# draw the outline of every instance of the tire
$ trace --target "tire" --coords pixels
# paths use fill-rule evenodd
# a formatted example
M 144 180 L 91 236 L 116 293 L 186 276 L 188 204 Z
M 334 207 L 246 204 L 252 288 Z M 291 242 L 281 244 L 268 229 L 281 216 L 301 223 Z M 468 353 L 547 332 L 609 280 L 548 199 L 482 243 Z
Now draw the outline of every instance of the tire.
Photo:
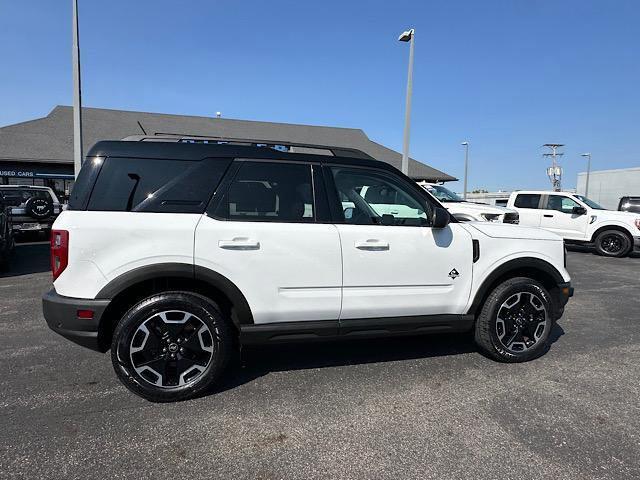
M 631 239 L 624 233 L 618 230 L 607 230 L 598 234 L 595 240 L 595 245 L 597 253 L 603 256 L 614 257 L 624 257 L 631 251 L 632 245 Z
M 231 357 L 234 344 L 230 323 L 222 314 L 216 304 L 206 297 L 190 292 L 163 292 L 140 301 L 125 314 L 116 327 L 111 346 L 111 354 L 113 367 L 121 382 L 132 392 L 152 402 L 172 402 L 192 398 L 212 387 L 224 371 Z
M 10 268 L 9 256 L 9 252 L 8 251 L 6 252 L 0 252 L 0 272 L 8 271 Z
M 35 197 L 30 197 L 25 203 L 24 207 L 27 215 L 37 220 L 42 220 L 52 215 L 53 213 L 53 203 L 51 199 L 46 199 Z
M 512 363 L 529 361 L 542 355 L 548 350 L 550 333 L 554 324 L 552 313 L 552 303 L 550 295 L 544 287 L 534 279 L 523 277 L 517 277 L 505 281 L 497 286 L 486 299 L 475 325 L 475 342 L 486 355 L 498 361 Z

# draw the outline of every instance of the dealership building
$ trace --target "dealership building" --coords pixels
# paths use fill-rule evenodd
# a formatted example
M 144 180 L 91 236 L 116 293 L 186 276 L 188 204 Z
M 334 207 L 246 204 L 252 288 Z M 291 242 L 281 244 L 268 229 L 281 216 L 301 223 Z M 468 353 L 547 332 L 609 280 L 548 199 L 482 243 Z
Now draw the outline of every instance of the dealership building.
M 369 139 L 365 132 L 359 129 L 238 120 L 233 119 L 151 113 L 91 108 L 83 108 L 83 135 L 84 153 L 99 140 L 116 140 L 135 135 L 156 136 L 176 136 L 194 139 L 200 137 L 225 140 L 250 140 L 254 143 L 278 145 L 282 143 L 293 143 L 309 145 L 323 145 L 361 150 L 372 157 L 400 168 L 401 154 Z M 37 185 L 51 186 L 60 196 L 67 196 L 73 184 L 73 109 L 68 106 L 56 106 L 47 116 L 11 125 L 0 127 L 0 184 Z M 409 176 L 415 179 L 433 182 L 457 180 L 451 176 L 410 158 L 409 167 Z
M 635 168 L 613 169 L 609 170 L 591 171 L 589 175 L 589 183 L 588 196 L 599 204 L 608 209 L 617 210 L 622 196 L 640 196 L 640 166 Z M 577 193 L 584 195 L 586 190 L 587 172 L 580 172 L 577 178 Z

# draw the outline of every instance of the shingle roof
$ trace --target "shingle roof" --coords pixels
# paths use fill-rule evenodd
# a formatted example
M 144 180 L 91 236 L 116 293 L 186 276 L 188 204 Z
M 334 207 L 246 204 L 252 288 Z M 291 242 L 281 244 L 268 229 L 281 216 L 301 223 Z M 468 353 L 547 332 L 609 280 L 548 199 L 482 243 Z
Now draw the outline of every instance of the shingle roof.
M 247 138 L 273 143 L 279 141 L 353 148 L 361 150 L 375 158 L 400 168 L 401 154 L 370 140 L 362 130 L 356 129 L 228 119 L 91 108 L 83 108 L 83 140 L 85 152 L 99 140 L 117 140 L 133 135 L 177 134 L 181 135 Z M 0 160 L 51 162 L 56 163 L 73 163 L 73 129 L 72 108 L 68 106 L 57 106 L 45 117 L 0 128 Z M 452 181 L 456 178 L 410 158 L 409 175 L 413 178 L 434 181 Z

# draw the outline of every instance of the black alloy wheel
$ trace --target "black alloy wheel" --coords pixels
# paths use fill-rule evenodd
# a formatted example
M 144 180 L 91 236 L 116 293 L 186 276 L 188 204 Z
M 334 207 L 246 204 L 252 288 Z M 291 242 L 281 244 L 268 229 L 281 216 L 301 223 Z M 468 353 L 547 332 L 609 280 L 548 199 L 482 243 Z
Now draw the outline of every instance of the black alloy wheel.
M 212 386 L 223 372 L 229 360 L 233 346 L 230 324 L 215 304 L 210 299 L 191 292 L 165 292 L 142 300 L 127 312 L 117 326 L 112 340 L 112 360 L 115 371 L 125 386 L 138 395 L 151 401 L 168 402 L 192 398 Z
M 600 255 L 612 257 L 622 257 L 628 254 L 632 247 L 631 241 L 626 234 L 618 230 L 607 230 L 598 235 L 595 241 L 596 250 Z
M 524 277 L 515 277 L 497 285 L 487 298 L 476 320 L 475 331 L 475 341 L 484 353 L 495 360 L 506 362 L 524 362 L 538 357 L 548 350 L 550 333 L 554 324 L 554 320 L 551 297 L 543 285 L 535 279 Z

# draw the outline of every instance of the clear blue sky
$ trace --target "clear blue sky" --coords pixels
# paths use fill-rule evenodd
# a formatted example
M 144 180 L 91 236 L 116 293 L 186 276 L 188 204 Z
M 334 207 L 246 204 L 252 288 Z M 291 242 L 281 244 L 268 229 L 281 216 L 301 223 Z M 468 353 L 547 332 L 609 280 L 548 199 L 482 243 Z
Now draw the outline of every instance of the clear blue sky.
M 585 170 L 581 152 L 592 151 L 595 169 L 640 166 L 640 2 L 636 0 L 333 1 L 168 1 L 80 0 L 83 95 L 84 106 L 211 116 L 220 110 L 224 117 L 363 128 L 372 139 L 401 150 L 408 48 L 395 39 L 404 28 L 416 27 L 416 46 L 411 156 L 461 178 L 463 171 L 463 150 L 459 143 L 467 138 L 471 144 L 470 187 L 493 189 L 548 187 L 540 145 L 549 142 L 566 143 L 564 187 L 575 187 L 577 172 Z M 45 115 L 55 104 L 71 104 L 71 1 L 32 0 L 28 1 L 0 0 L 0 126 Z

